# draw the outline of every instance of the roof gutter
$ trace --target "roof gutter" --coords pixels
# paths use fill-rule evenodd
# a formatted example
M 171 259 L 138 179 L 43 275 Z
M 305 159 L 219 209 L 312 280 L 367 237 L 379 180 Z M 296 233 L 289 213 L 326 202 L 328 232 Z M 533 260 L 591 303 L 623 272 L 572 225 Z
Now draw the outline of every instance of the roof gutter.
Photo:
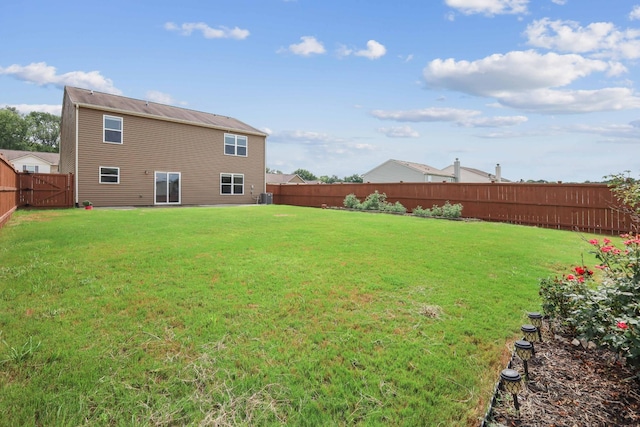
M 268 136 L 268 134 L 261 132 L 235 128 L 212 125 L 204 123 L 178 119 L 156 115 L 143 113 L 127 110 L 113 108 L 82 103 L 76 103 L 76 108 L 81 107 L 90 109 L 130 115 L 139 117 L 156 119 L 171 122 L 191 125 L 219 130 L 240 132 L 251 135 L 266 137 Z

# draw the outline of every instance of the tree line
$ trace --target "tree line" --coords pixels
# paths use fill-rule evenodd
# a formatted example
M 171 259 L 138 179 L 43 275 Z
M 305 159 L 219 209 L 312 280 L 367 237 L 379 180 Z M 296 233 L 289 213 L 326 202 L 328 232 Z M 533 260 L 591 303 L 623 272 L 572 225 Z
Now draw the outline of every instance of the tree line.
M 61 117 L 49 113 L 33 111 L 25 115 L 21 114 L 14 107 L 6 107 L 0 110 L 0 149 L 47 152 L 59 152 L 60 128 Z
M 297 169 L 291 173 L 297 175 L 302 179 L 307 182 L 312 181 L 319 181 L 325 183 L 348 182 L 358 183 L 362 183 L 363 179 L 361 175 L 355 174 L 341 178 L 336 175 L 326 176 L 328 175 L 323 175 L 319 177 L 315 175 L 311 172 L 305 169 Z M 266 173 L 279 174 L 283 174 L 282 170 L 272 169 L 268 167 L 266 169 Z

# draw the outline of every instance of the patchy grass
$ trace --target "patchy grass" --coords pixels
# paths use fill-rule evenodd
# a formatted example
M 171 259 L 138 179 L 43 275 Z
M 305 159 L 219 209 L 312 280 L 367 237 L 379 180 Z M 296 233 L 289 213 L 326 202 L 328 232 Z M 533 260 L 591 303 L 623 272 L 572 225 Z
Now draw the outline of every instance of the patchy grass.
M 382 425 L 476 425 L 484 411 L 506 351 L 505 343 L 514 338 L 528 311 L 539 309 L 537 280 L 580 260 L 588 245 L 575 233 L 491 223 L 427 220 L 419 218 L 271 205 L 249 207 L 112 210 L 18 211 L 0 233 L 0 380 L 0 425 Z

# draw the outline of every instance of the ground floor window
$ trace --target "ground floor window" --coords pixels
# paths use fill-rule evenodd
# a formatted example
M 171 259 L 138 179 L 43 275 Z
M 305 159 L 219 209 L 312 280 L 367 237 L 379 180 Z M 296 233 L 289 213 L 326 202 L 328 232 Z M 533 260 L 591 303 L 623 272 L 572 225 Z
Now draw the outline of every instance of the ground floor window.
M 181 172 L 155 172 L 155 204 L 181 204 Z
M 220 191 L 222 195 L 244 195 L 244 174 L 239 174 L 221 173 L 220 178 Z
M 38 173 L 39 169 L 38 165 L 23 165 L 23 172 Z
M 120 171 L 120 167 L 109 167 L 99 166 L 99 182 L 103 184 L 119 184 Z

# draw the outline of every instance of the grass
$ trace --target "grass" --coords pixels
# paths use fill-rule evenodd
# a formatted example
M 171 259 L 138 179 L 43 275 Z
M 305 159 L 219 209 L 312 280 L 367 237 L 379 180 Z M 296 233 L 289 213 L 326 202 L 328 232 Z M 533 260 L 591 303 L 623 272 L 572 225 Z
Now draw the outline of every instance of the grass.
M 579 262 L 589 246 L 575 233 L 493 223 L 432 220 L 411 217 L 270 205 L 253 207 L 105 210 L 18 211 L 0 233 L 0 425 L 408 425 L 453 426 L 476 425 L 485 410 L 498 374 L 527 311 L 539 310 L 537 281 Z

